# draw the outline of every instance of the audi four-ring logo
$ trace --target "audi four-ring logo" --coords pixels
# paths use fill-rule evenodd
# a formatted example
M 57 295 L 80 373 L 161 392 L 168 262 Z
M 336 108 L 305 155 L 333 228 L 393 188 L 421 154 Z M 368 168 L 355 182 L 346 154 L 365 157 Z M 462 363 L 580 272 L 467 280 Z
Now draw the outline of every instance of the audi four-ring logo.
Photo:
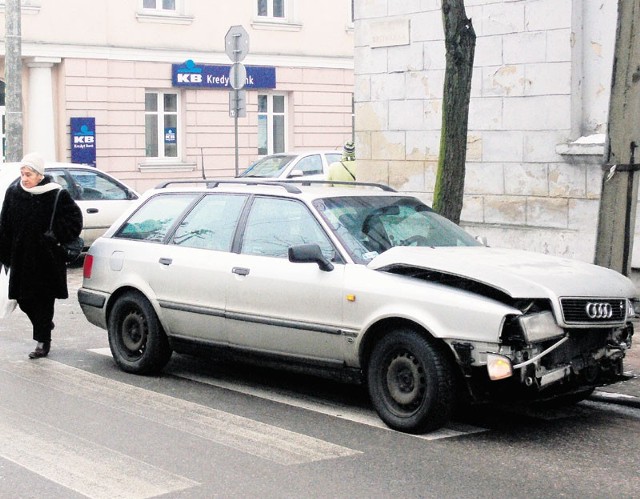
M 588 317 L 592 319 L 608 319 L 612 317 L 613 313 L 613 308 L 610 303 L 600 302 L 588 302 L 586 305 L 585 310 Z

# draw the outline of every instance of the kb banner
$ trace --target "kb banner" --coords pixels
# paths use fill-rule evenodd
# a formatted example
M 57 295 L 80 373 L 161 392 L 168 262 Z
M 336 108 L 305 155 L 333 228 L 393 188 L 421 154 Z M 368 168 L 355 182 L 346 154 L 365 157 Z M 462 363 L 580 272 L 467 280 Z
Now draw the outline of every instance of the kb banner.
M 95 118 L 72 118 L 70 119 L 71 137 L 71 162 L 96 166 L 96 151 L 95 128 Z

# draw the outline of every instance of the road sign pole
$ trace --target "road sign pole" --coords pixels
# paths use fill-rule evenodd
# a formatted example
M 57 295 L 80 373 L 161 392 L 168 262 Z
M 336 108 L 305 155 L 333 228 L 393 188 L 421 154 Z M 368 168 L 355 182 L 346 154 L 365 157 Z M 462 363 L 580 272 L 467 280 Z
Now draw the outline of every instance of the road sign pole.
M 238 89 L 233 89 L 234 97 L 234 125 L 235 147 L 235 176 L 237 177 L 239 174 L 239 146 L 238 141 L 239 143 L 238 130 L 238 116 L 239 112 L 238 105 Z
M 244 27 L 238 25 L 230 27 L 225 37 L 225 51 L 228 56 L 234 63 L 231 69 L 229 77 L 233 92 L 230 105 L 230 110 L 233 114 L 234 122 L 235 152 L 235 175 L 239 176 L 239 160 L 238 119 L 240 111 L 239 98 L 239 90 L 244 87 L 246 80 L 246 68 L 240 63 L 245 57 L 249 49 L 249 37 Z

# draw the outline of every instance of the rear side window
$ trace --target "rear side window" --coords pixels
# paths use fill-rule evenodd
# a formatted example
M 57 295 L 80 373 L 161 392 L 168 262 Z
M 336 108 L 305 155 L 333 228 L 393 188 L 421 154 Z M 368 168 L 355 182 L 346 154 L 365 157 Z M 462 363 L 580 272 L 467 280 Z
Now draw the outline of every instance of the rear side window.
M 151 198 L 137 210 L 117 232 L 114 237 L 130 239 L 160 242 L 164 240 L 169 230 L 173 225 L 177 219 L 181 217 L 186 208 L 195 200 L 198 194 L 173 194 L 169 195 L 159 195 Z
M 173 237 L 172 244 L 187 247 L 221 251 L 230 251 L 237 223 L 247 197 L 242 195 L 212 194 L 204 197 L 191 211 L 178 227 Z

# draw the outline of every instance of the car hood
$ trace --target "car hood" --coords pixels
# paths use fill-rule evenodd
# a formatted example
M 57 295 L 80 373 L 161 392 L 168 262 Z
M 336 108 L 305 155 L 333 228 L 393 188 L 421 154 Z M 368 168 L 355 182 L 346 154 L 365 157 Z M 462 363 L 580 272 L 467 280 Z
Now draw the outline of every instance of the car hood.
M 637 291 L 631 280 L 613 270 L 580 261 L 525 251 L 479 246 L 475 247 L 395 247 L 377 256 L 367 266 L 373 270 L 391 271 L 395 268 L 404 268 L 411 267 L 435 271 L 476 281 L 500 290 L 513 298 L 598 297 L 636 297 Z

